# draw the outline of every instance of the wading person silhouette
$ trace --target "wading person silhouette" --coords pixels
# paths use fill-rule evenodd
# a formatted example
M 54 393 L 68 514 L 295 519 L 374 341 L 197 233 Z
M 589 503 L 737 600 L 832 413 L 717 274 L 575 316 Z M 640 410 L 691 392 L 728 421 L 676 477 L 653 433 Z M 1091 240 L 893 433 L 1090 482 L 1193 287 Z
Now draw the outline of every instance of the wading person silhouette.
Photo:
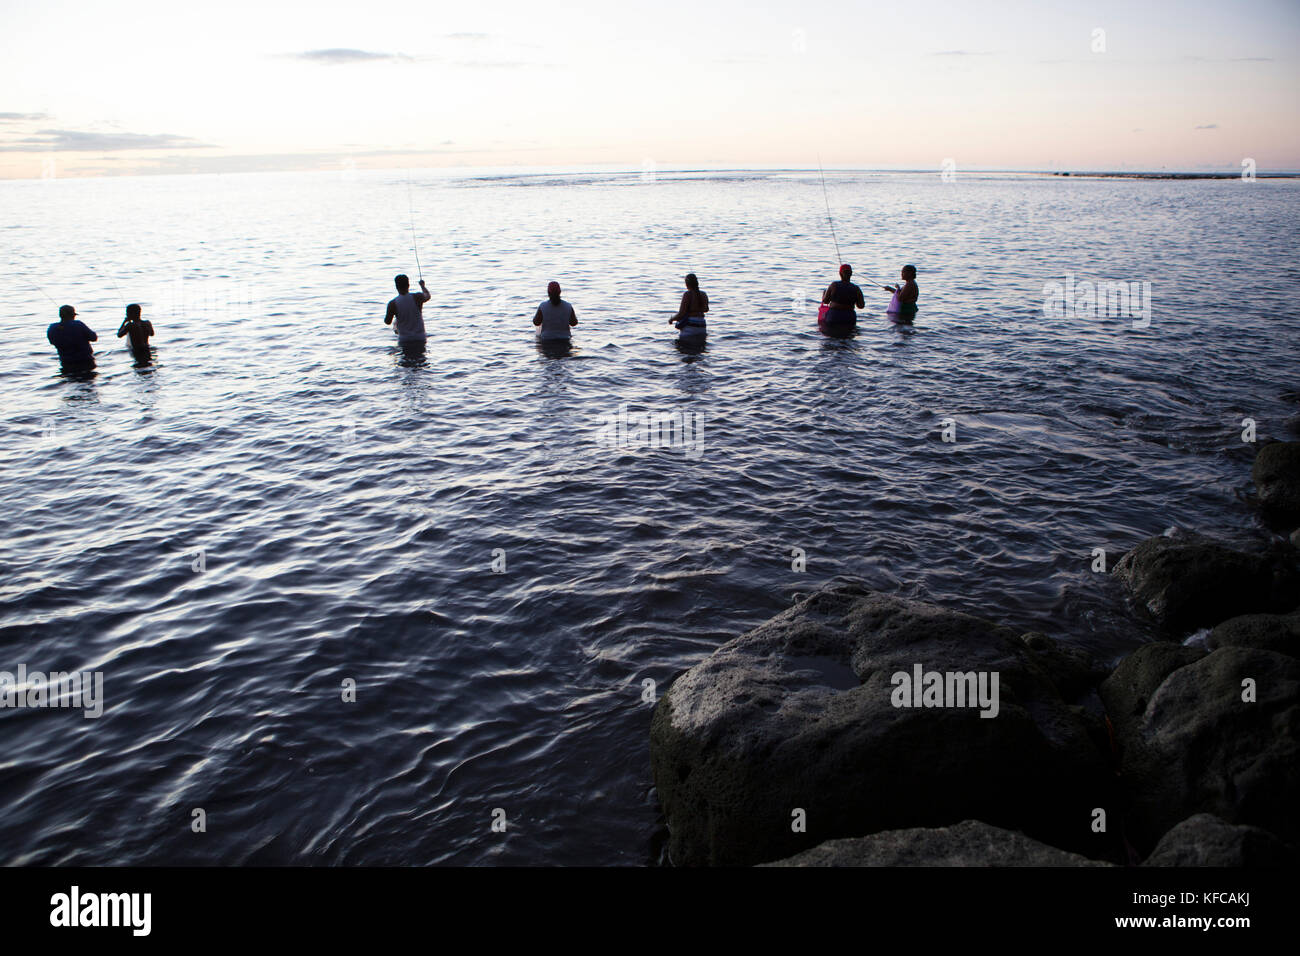
M 832 334 L 844 334 L 852 331 L 856 326 L 856 309 L 865 308 L 863 294 L 859 286 L 850 281 L 852 274 L 852 267 L 847 263 L 841 265 L 839 271 L 840 279 L 832 282 L 824 292 L 822 300 L 829 308 L 819 320 L 822 331 Z
M 66 367 L 83 368 L 94 364 L 94 353 L 90 343 L 97 341 L 97 334 L 75 317 L 77 313 L 71 305 L 64 305 L 59 308 L 59 321 L 51 324 L 47 330 L 47 339 L 57 350 L 62 364 Z
M 393 325 L 398 338 L 398 344 L 402 346 L 416 346 L 425 344 L 427 337 L 422 315 L 422 305 L 432 298 L 423 279 L 419 283 L 422 292 L 412 293 L 409 289 L 409 278 L 404 274 L 398 274 L 394 280 L 398 295 L 388 302 L 384 323 Z
M 683 294 L 678 313 L 668 320 L 670 324 L 675 324 L 679 332 L 679 338 L 683 341 L 699 341 L 704 339 L 707 334 L 705 315 L 709 310 L 708 295 L 700 290 L 698 280 L 694 272 L 685 276 L 687 291 Z
M 904 281 L 901 285 L 889 286 L 882 286 L 885 290 L 893 293 L 893 297 L 887 311 L 890 315 L 896 315 L 907 320 L 917 314 L 917 300 L 919 296 L 919 288 L 915 280 L 917 270 L 911 265 L 904 265 L 901 270 L 901 277 Z
M 150 356 L 149 338 L 154 335 L 155 331 L 150 321 L 141 319 L 141 306 L 137 304 L 131 304 L 126 307 L 126 315 L 117 332 L 117 338 L 128 337 L 127 343 L 133 354 L 139 360 L 147 360 Z
M 533 318 L 533 323 L 537 328 L 537 337 L 540 342 L 568 342 L 571 338 L 570 328 L 578 324 L 573 306 L 561 298 L 561 288 L 558 282 L 552 280 L 547 287 L 548 298 L 540 304 Z

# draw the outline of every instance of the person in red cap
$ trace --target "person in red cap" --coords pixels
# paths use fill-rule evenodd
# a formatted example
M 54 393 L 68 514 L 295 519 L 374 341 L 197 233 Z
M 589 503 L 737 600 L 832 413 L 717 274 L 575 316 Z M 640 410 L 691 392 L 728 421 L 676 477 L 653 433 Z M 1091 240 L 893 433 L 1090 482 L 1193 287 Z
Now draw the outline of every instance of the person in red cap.
M 567 341 L 571 339 L 570 327 L 578 325 L 576 314 L 571 304 L 561 298 L 561 288 L 558 282 L 552 280 L 547 287 L 548 299 L 540 304 L 533 318 L 533 323 L 538 329 L 537 334 L 539 341 Z
M 831 283 L 824 292 L 822 302 L 830 307 L 822 321 L 823 329 L 835 331 L 850 330 L 856 326 L 856 310 L 865 308 L 863 294 L 859 286 L 851 282 L 852 268 L 846 263 L 840 266 L 840 279 Z

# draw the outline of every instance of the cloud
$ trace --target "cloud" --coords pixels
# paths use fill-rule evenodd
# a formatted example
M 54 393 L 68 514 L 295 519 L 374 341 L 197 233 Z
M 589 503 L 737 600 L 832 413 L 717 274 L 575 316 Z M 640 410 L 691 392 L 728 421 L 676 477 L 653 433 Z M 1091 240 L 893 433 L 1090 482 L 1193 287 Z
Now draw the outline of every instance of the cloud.
M 0 122 L 36 121 L 46 119 L 49 114 L 40 113 L 0 112 Z
M 399 62 L 408 61 L 413 58 L 402 54 L 378 52 L 349 48 L 332 48 L 298 52 L 285 55 L 291 58 L 324 65 L 339 65 L 372 62 Z
M 554 65 L 520 60 L 492 59 L 449 59 L 426 55 L 417 56 L 405 54 L 370 51 L 348 48 L 332 48 L 291 53 L 280 55 L 288 58 L 327 66 L 383 62 L 406 63 L 439 63 L 447 66 L 480 69 L 523 69 L 531 67 L 547 68 Z M 467 39 L 489 38 L 489 34 L 449 34 L 448 37 L 463 37 Z M 462 56 L 470 53 L 469 49 L 463 49 Z
M 132 150 L 160 150 L 206 148 L 210 145 L 188 137 L 174 134 L 140 134 L 124 132 L 101 133 L 97 132 L 54 129 L 43 129 L 30 136 L 7 142 L 0 142 L 0 152 L 98 152 Z
M 1216 123 L 1212 124 L 1199 125 L 1194 128 L 1200 130 L 1204 130 L 1217 129 L 1219 124 Z
M 491 34 L 480 32 L 463 31 L 444 34 L 445 39 L 464 41 L 484 41 L 490 39 Z
M 970 51 L 957 49 L 959 50 L 951 50 L 939 51 L 927 54 L 931 56 L 987 56 L 992 54 L 985 51 Z

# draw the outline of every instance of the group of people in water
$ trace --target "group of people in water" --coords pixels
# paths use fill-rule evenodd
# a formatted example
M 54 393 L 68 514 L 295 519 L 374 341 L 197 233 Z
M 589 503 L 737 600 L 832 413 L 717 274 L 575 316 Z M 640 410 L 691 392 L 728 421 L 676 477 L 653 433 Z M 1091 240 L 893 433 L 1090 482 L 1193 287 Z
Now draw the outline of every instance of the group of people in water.
M 398 295 L 388 302 L 384 323 L 393 326 L 400 347 L 421 346 L 428 340 L 421 308 L 432 298 L 423 279 L 419 280 L 419 292 L 411 292 L 409 277 L 403 274 L 394 278 Z M 818 319 L 819 328 L 828 335 L 847 335 L 856 328 L 856 311 L 867 308 L 861 287 L 851 281 L 852 267 L 842 263 L 838 280 L 831 282 L 823 294 Z M 90 344 L 99 340 L 95 332 L 78 319 L 74 307 L 65 304 L 59 308 L 59 321 L 48 326 L 47 339 L 54 345 L 65 368 L 83 368 L 94 365 L 94 352 Z M 547 299 L 539 305 L 532 319 L 539 343 L 564 346 L 571 342 L 571 329 L 579 324 L 573 306 L 562 298 L 559 282 L 551 281 L 547 288 Z M 677 312 L 667 321 L 678 329 L 678 341 L 688 344 L 702 343 L 707 336 L 708 295 L 699 288 L 698 277 L 693 272 L 685 276 L 685 289 Z M 140 304 L 130 304 L 116 336 L 124 338 L 138 363 L 148 362 L 152 355 L 149 340 L 155 333 L 151 322 L 142 318 Z M 901 268 L 901 284 L 880 287 L 894 295 L 887 312 L 904 323 L 916 315 L 919 292 L 914 265 Z
M 828 334 L 847 334 L 856 327 L 856 310 L 866 308 L 862 289 L 851 281 L 852 267 L 846 263 L 841 265 L 839 271 L 840 279 L 832 282 L 825 291 L 822 298 L 823 308 L 819 310 L 818 323 L 822 331 Z M 916 315 L 919 288 L 916 282 L 916 268 L 906 264 L 901 271 L 902 284 L 880 287 L 892 293 L 893 297 L 887 311 L 897 322 L 908 322 Z
M 56 349 L 65 369 L 78 369 L 94 366 L 94 351 L 90 344 L 99 340 L 97 334 L 78 318 L 75 310 L 70 304 L 59 307 L 59 321 L 51 324 L 47 330 L 47 339 Z M 138 362 L 145 363 L 151 360 L 152 354 L 148 339 L 156 333 L 151 322 L 142 318 L 142 310 L 139 304 L 126 305 L 126 315 L 117 332 L 117 338 L 127 338 L 127 344 Z

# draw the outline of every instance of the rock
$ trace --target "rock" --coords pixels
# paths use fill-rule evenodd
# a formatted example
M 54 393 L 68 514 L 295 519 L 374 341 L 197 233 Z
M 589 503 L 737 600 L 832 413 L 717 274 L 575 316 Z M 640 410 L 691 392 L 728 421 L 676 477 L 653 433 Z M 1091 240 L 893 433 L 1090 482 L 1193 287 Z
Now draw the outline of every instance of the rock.
M 1300 776 L 1294 771 L 1300 759 L 1300 662 L 1291 656 L 1248 647 L 1225 646 L 1168 671 L 1138 715 L 1113 714 L 1122 781 L 1130 801 L 1126 816 L 1126 835 L 1140 852 L 1151 849 L 1163 834 L 1193 813 L 1212 812 L 1229 823 L 1259 826 L 1294 844 L 1300 831 L 1294 809 L 1300 802 Z M 1145 675 L 1132 681 L 1135 687 L 1147 687 L 1157 672 L 1175 660 L 1170 656 L 1133 667 Z M 1243 680 L 1254 680 L 1255 702 L 1243 701 Z M 1124 665 L 1102 688 L 1103 700 L 1109 697 Z M 1136 707 L 1141 695 L 1138 690 L 1128 708 Z
M 1113 673 L 1100 686 L 1100 695 L 1117 738 L 1130 735 L 1135 722 L 1140 720 L 1157 689 L 1172 672 L 1203 657 L 1206 653 L 1198 648 L 1163 642 L 1156 642 L 1141 646 L 1122 660 Z
M 1260 447 L 1252 469 L 1252 475 L 1261 512 L 1267 520 L 1294 528 L 1300 521 L 1300 442 L 1274 442 Z
M 657 703 L 651 727 L 651 765 L 670 831 L 669 856 L 675 864 L 749 864 L 785 857 L 830 839 L 915 826 L 943 826 L 974 818 L 1020 830 L 1047 842 L 1104 856 L 1089 825 L 1092 807 L 1104 806 L 1114 777 L 1077 711 L 1066 704 L 1036 654 L 1012 632 L 966 614 L 849 586 L 826 589 L 718 649 L 712 656 L 679 676 Z M 894 673 L 912 674 L 914 665 L 937 672 L 981 672 L 998 675 L 998 713 L 987 719 L 974 707 L 894 707 Z M 806 832 L 795 832 L 798 810 L 805 813 Z
M 1201 813 L 1188 818 L 1164 835 L 1142 865 L 1150 867 L 1278 867 L 1291 865 L 1294 861 L 1292 851 L 1271 833 L 1258 827 L 1229 824 L 1210 813 Z
M 1070 702 L 1080 701 L 1090 695 L 1109 674 L 1109 669 L 1082 649 L 1056 640 L 1037 632 L 1022 635 L 1021 640 L 1034 652 L 1064 699 Z
M 1211 627 L 1231 617 L 1249 613 L 1289 611 L 1300 599 L 1300 576 L 1293 556 L 1276 552 L 1253 554 L 1237 551 L 1213 539 L 1189 531 L 1146 539 L 1117 561 L 1113 572 L 1168 632 L 1185 633 L 1203 627 Z
M 1097 866 L 1112 865 L 1050 846 L 1013 831 L 992 826 L 976 820 L 967 820 L 950 827 L 891 830 L 862 837 L 831 840 L 792 856 L 762 866 L 926 867 Z
M 1208 637 L 1207 642 L 1210 650 L 1228 646 L 1250 647 L 1268 650 L 1294 657 L 1300 657 L 1300 610 L 1287 615 L 1246 615 L 1230 619 L 1216 626 Z

